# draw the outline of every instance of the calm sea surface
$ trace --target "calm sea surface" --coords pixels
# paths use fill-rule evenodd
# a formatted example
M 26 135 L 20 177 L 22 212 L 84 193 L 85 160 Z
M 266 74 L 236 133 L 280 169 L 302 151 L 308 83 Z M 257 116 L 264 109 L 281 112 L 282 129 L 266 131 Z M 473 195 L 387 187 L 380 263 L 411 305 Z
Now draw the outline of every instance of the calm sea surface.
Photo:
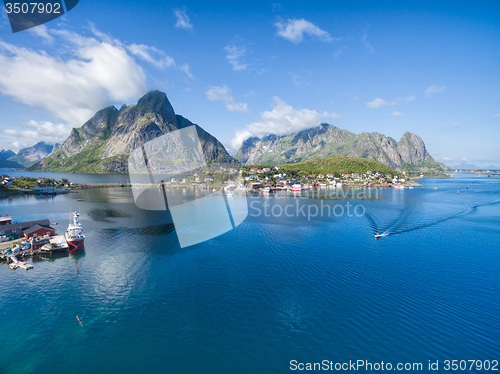
M 305 362 L 367 360 L 373 363 L 424 363 L 439 360 L 442 373 L 444 360 L 500 360 L 500 178 L 460 174 L 451 179 L 425 179 L 425 189 L 379 190 L 378 195 L 346 197 L 299 198 L 288 195 L 249 199 L 249 216 L 241 225 L 217 238 L 181 249 L 168 213 L 145 211 L 136 207 L 130 189 L 99 189 L 48 198 L 22 197 L 0 200 L 0 215 L 11 214 L 17 221 L 47 218 L 58 223 L 57 230 L 62 233 L 69 221 L 69 211 L 80 210 L 86 235 L 86 254 L 74 257 L 63 256 L 49 260 L 34 260 L 34 270 L 9 270 L 6 264 L 0 265 L 0 373 L 290 373 L 290 361 Z M 57 173 L 71 181 L 126 182 L 126 176 L 81 180 L 83 175 Z M 388 235 L 374 240 L 376 233 Z M 84 326 L 75 319 L 78 314 Z

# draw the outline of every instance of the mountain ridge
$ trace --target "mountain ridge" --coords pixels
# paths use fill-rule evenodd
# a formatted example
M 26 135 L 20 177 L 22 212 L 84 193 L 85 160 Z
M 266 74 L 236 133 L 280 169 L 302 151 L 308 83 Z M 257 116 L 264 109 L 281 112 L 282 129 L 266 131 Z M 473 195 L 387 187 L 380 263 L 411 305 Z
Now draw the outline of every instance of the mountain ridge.
M 7 159 L 10 161 L 16 162 L 24 167 L 28 167 L 32 165 L 41 160 L 53 152 L 57 150 L 60 146 L 58 143 L 54 144 L 49 144 L 42 141 L 30 147 L 23 148 L 16 154 Z
M 243 164 L 265 164 L 274 165 L 304 161 L 316 158 L 323 158 L 341 156 L 367 158 L 381 163 L 391 168 L 408 171 L 444 171 L 451 170 L 446 166 L 435 161 L 428 152 L 422 139 L 414 134 L 407 132 L 403 135 L 399 142 L 392 138 L 376 132 L 355 134 L 324 122 L 319 126 L 304 130 L 294 134 L 279 136 L 271 134 L 261 138 L 251 137 L 245 140 L 234 157 Z
M 124 105 L 119 110 L 113 106 L 109 106 L 100 110 L 79 128 L 73 128 L 68 138 L 58 150 L 30 167 L 30 170 L 36 170 L 103 173 L 108 172 L 126 172 L 128 168 L 127 158 L 133 150 L 149 141 L 169 132 L 190 126 L 195 126 L 207 162 L 238 163 L 235 159 L 229 155 L 223 145 L 214 137 L 200 127 L 180 115 L 176 114 L 165 93 L 158 91 L 150 91 L 138 100 L 137 104 L 128 106 Z
M 452 169 L 455 170 L 500 170 L 500 167 L 494 165 L 490 165 L 485 167 L 481 167 L 474 164 L 465 163 L 461 163 L 463 164 L 451 166 Z

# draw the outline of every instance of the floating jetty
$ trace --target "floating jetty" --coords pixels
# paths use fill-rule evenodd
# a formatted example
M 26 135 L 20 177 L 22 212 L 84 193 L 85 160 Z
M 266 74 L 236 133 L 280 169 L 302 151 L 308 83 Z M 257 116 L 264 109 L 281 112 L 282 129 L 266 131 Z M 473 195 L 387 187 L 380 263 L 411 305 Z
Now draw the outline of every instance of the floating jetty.
M 8 256 L 10 261 L 12 261 L 12 262 L 9 267 L 11 269 L 22 268 L 20 269 L 28 270 L 33 269 L 33 265 L 29 264 L 26 262 L 20 262 L 17 258 L 16 256 L 11 254 L 11 255 Z
M 11 262 L 15 264 L 16 264 L 16 259 L 18 263 L 20 259 L 24 259 L 31 258 L 35 257 L 41 254 L 40 250 L 34 250 L 28 249 L 30 250 L 21 251 L 14 253 L 2 255 L 0 255 L 0 262 L 4 262 L 8 263 Z

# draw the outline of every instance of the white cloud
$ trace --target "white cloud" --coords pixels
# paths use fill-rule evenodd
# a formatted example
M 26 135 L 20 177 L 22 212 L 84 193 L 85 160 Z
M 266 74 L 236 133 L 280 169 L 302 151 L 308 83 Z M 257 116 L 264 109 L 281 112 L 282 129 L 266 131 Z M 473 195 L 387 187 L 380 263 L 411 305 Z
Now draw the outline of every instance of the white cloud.
M 393 106 L 397 104 L 399 103 L 397 102 L 410 102 L 414 100 L 415 100 L 415 95 L 411 95 L 411 96 L 404 98 L 399 98 L 399 97 L 394 100 L 390 102 L 386 101 L 381 98 L 377 98 L 375 99 L 371 102 L 367 102 L 366 105 L 369 108 L 380 108 L 384 106 Z
M 6 147 L 7 149 L 11 149 L 13 151 L 17 153 L 19 150 L 23 148 L 19 142 L 15 141 L 10 144 L 10 147 Z
M 178 67 L 178 71 L 179 70 L 185 73 L 190 79 L 194 79 L 194 77 L 191 73 L 188 64 L 185 63 Z
M 229 111 L 234 112 L 248 112 L 250 111 L 248 107 L 247 103 L 236 103 L 232 95 L 231 96 L 231 91 L 229 87 L 225 85 L 220 86 L 212 86 L 206 91 L 206 95 L 209 100 L 214 102 L 221 101 L 226 107 Z
M 13 141 L 7 136 L 0 136 L 0 150 L 11 150 L 16 153 L 21 149 L 26 147 L 17 141 Z
M 175 25 L 175 28 L 188 29 L 193 29 L 193 25 L 190 22 L 189 18 L 186 13 L 185 9 L 181 9 L 177 8 L 178 9 L 174 9 L 174 14 L 176 18 L 177 21 Z
M 398 98 L 395 100 L 397 101 L 410 102 L 415 100 L 415 95 L 412 95 L 410 96 L 402 99 Z
M 28 29 L 27 31 L 32 34 L 42 38 L 47 42 L 51 44 L 54 39 L 54 37 L 49 34 L 48 31 L 47 27 L 44 25 L 39 25 L 39 26 Z
M 495 117 L 500 117 L 500 114 L 498 114 L 493 117 L 497 118 Z
M 233 102 L 234 100 L 230 93 L 232 91 L 225 85 L 221 86 L 213 86 L 209 88 L 206 92 L 206 95 L 209 100 L 212 101 Z
M 0 92 L 22 103 L 43 109 L 51 115 L 77 126 L 82 124 L 93 115 L 95 111 L 106 105 L 111 101 L 125 101 L 143 94 L 146 90 L 145 75 L 142 69 L 126 51 L 122 46 L 99 41 L 93 38 L 84 38 L 69 34 L 68 49 L 74 48 L 74 58 L 64 59 L 58 56 L 53 57 L 43 51 L 39 52 L 19 47 L 0 41 L 0 65 L 2 69 L 0 76 Z
M 247 51 L 245 47 L 238 46 L 234 45 L 229 45 L 223 48 L 229 53 L 225 57 L 232 66 L 234 71 L 239 71 L 247 69 L 248 65 L 249 64 L 246 64 L 241 61 L 242 57 L 246 54 Z
M 241 130 L 235 130 L 235 137 L 229 141 L 229 148 L 233 150 L 235 152 L 240 148 L 244 141 L 254 135 L 253 133 L 245 129 Z
M 389 106 L 396 105 L 396 101 L 388 102 L 380 98 L 376 98 L 371 102 L 367 102 L 366 105 L 369 108 L 380 108 L 384 106 Z
M 434 84 L 425 90 L 425 92 L 426 96 L 430 96 L 433 94 L 445 91 L 446 89 L 446 87 L 444 86 L 439 87 Z
M 175 66 L 175 60 L 171 57 L 167 55 L 163 52 L 153 47 L 141 44 L 130 44 L 127 48 L 132 54 L 152 64 L 159 69 L 173 67 Z
M 368 36 L 366 33 L 361 37 L 361 41 L 364 46 L 365 46 L 366 50 L 370 53 L 374 53 L 374 49 L 368 40 Z
M 247 103 L 227 103 L 225 104 L 228 110 L 232 112 L 249 112 L 248 106 Z
M 452 161 L 452 158 L 448 157 L 444 157 L 444 161 Z
M 135 44 L 127 45 L 103 35 L 104 40 L 91 37 L 85 37 L 73 32 L 62 30 L 46 30 L 47 35 L 59 38 L 66 44 L 65 50 L 73 50 L 73 55 L 52 56 L 44 51 L 36 51 L 20 47 L 0 41 L 0 64 L 2 71 L 0 78 L 0 92 L 22 103 L 43 109 L 51 115 L 77 126 L 81 125 L 99 109 L 113 101 L 127 101 L 143 94 L 147 90 L 145 73 L 133 58 L 137 57 L 151 63 L 158 68 L 175 67 L 175 60 L 153 47 Z M 189 75 L 187 64 L 178 68 Z
M 145 61 L 150 63 L 159 69 L 171 68 L 175 68 L 179 71 L 184 72 L 190 79 L 194 79 L 194 78 L 189 69 L 189 66 L 185 63 L 179 66 L 178 66 L 173 58 L 162 51 L 158 50 L 157 48 L 141 44 L 131 44 L 126 47 L 133 55 Z
M 65 44 L 64 52 L 51 54 L 45 51 L 19 47 L 0 40 L 0 93 L 22 103 L 41 110 L 55 118 L 68 123 L 58 127 L 58 131 L 67 135 L 61 126 L 74 127 L 80 126 L 98 110 L 114 102 L 126 102 L 141 96 L 147 91 L 146 74 L 137 61 L 144 60 L 159 68 L 175 68 L 192 77 L 186 64 L 177 67 L 174 60 L 158 49 L 140 44 L 127 45 L 100 32 L 91 25 L 92 36 L 84 36 L 68 30 L 42 28 L 42 31 L 31 34 L 46 40 L 50 37 L 59 44 Z M 17 130 L 9 136 L 31 136 L 33 131 L 41 136 L 50 133 L 48 125 L 42 126 L 40 121 L 40 125 L 24 130 Z M 19 138 L 18 142 L 23 143 L 23 139 Z
M 341 118 L 346 117 L 335 113 L 329 113 L 325 112 L 321 114 L 313 110 L 305 109 L 295 109 L 277 97 L 274 97 L 273 108 L 271 111 L 260 112 L 259 121 L 247 125 L 246 129 L 235 131 L 235 138 L 230 141 L 230 146 L 233 150 L 237 150 L 241 146 L 242 142 L 253 134 L 258 135 L 270 134 L 281 135 L 287 135 L 320 125 L 325 117 Z
M 0 131 L 3 134 L 14 139 L 22 139 L 24 144 L 27 146 L 42 141 L 51 144 L 60 143 L 64 142 L 71 132 L 72 125 L 64 124 L 56 124 L 46 121 L 37 121 L 31 120 L 21 125 L 21 129 L 5 129 Z M 22 148 L 20 143 L 15 140 L 12 144 L 20 146 L 16 148 Z
M 310 22 L 303 19 L 289 19 L 286 25 L 282 22 L 278 22 L 274 25 L 278 28 L 278 35 L 296 44 L 302 42 L 305 34 L 318 37 L 321 40 L 328 42 L 334 40 L 329 33 L 321 29 L 317 26 Z
M 390 115 L 396 117 L 401 117 L 402 115 L 402 113 L 400 112 L 395 111 Z
M 467 162 L 469 162 L 469 160 L 465 158 L 463 158 L 460 160 Z

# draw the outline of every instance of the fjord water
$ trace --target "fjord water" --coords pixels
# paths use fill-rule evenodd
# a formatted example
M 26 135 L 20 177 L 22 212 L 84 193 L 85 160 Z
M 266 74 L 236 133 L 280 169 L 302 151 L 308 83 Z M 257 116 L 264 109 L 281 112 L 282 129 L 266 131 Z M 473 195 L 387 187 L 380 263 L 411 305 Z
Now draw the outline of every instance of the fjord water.
M 289 373 L 291 360 L 302 362 L 365 360 L 372 362 L 422 362 L 425 370 L 428 360 L 499 360 L 500 344 L 500 179 L 461 175 L 448 180 L 424 179 L 425 189 L 379 190 L 377 197 L 325 200 L 326 205 L 364 205 L 366 215 L 354 215 L 305 217 L 294 208 L 288 209 L 289 217 L 277 214 L 287 206 L 314 206 L 319 199 L 292 197 L 249 198 L 249 216 L 239 227 L 207 242 L 181 249 L 167 213 L 143 211 L 136 207 L 129 189 L 100 189 L 49 198 L 23 197 L 0 201 L 0 214 L 11 214 L 18 220 L 49 218 L 61 234 L 68 222 L 70 210 L 80 210 L 87 237 L 85 255 L 34 261 L 35 269 L 27 272 L 0 266 L 0 373 Z M 389 234 L 376 241 L 375 233 Z M 270 206 L 265 216 L 263 204 Z M 78 314 L 84 326 L 75 319 Z

